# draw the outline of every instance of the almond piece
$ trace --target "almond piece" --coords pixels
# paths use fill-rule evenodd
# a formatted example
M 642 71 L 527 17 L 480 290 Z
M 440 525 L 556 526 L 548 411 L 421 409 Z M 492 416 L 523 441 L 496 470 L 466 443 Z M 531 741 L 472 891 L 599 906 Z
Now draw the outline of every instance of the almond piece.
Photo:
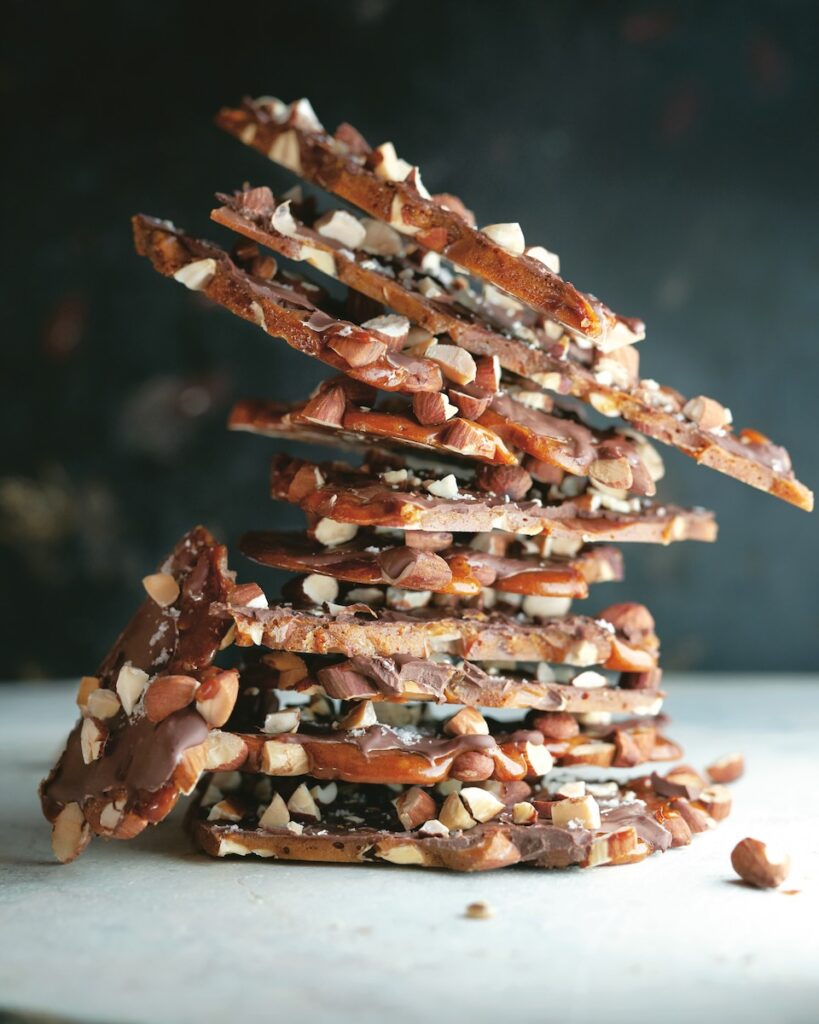
M 281 795 L 276 792 L 271 802 L 259 819 L 259 827 L 265 830 L 270 830 L 287 826 L 290 819 L 290 815 L 286 804 Z
M 318 785 L 311 787 L 310 792 L 317 803 L 327 805 L 331 804 L 337 799 L 338 793 L 338 787 L 336 782 L 332 781 L 323 786 Z
M 145 693 L 144 706 L 146 715 L 151 722 L 161 722 L 171 714 L 187 706 L 193 699 L 200 685 L 197 679 L 188 676 L 180 675 L 169 675 L 156 678 L 148 687 Z
M 373 336 L 359 331 L 351 336 L 342 336 L 337 333 L 330 336 L 327 342 L 327 347 L 334 351 L 352 367 L 357 368 L 369 365 L 383 357 L 387 351 L 387 345 Z
M 142 670 L 134 667 L 130 661 L 122 666 L 117 677 L 116 690 L 126 714 L 130 716 L 142 695 L 149 678 L 148 674 Z
M 457 346 L 434 342 L 426 349 L 425 357 L 437 363 L 446 378 L 457 384 L 463 385 L 470 383 L 475 380 L 477 370 L 474 358 L 469 352 Z
M 182 754 L 173 772 L 173 782 L 182 794 L 188 795 L 193 791 L 206 767 L 209 754 L 208 742 L 206 741 L 192 747 L 187 748 Z
M 475 480 L 476 484 L 481 490 L 501 496 L 507 496 L 514 501 L 522 500 L 532 487 L 532 477 L 525 469 L 519 466 L 496 466 L 482 465 L 477 468 Z
M 238 694 L 239 680 L 238 672 L 234 670 L 225 671 L 215 670 L 201 684 L 196 695 L 196 704 L 198 712 L 210 726 L 219 728 L 228 721 L 235 705 Z
M 534 824 L 537 820 L 537 811 L 533 804 L 527 801 L 514 804 L 512 810 L 514 824 L 525 825 Z
M 338 427 L 342 425 L 347 403 L 345 394 L 342 388 L 337 386 L 332 386 L 321 391 L 306 403 L 299 415 L 299 419 L 307 422 L 325 426 Z
M 81 711 L 85 709 L 90 694 L 100 688 L 101 682 L 99 678 L 90 676 L 81 677 L 76 700 L 77 705 Z
M 499 360 L 496 355 L 480 357 L 475 359 L 476 367 L 475 385 L 486 391 L 494 394 L 499 390 L 501 381 L 501 368 Z
M 313 820 L 321 820 L 321 813 L 317 804 L 305 783 L 301 783 L 296 789 L 291 796 L 287 803 L 287 808 L 291 815 L 296 815 L 309 818 Z
M 624 456 L 614 458 L 598 458 L 592 461 L 588 468 L 588 475 L 590 479 L 605 486 L 618 490 L 628 491 L 633 483 L 633 475 L 630 463 Z
M 406 830 L 411 830 L 426 822 L 436 818 L 437 812 L 437 806 L 433 797 L 425 790 L 418 786 L 414 786 L 406 790 L 393 800 L 394 805 L 399 819 Z
M 459 492 L 457 479 L 453 474 L 449 474 L 439 480 L 426 481 L 423 486 L 425 490 L 437 497 L 445 499 L 451 499 L 456 498 Z
M 466 782 L 478 782 L 491 778 L 494 773 L 495 765 L 493 758 L 477 751 L 465 751 L 454 759 L 450 768 L 451 779 Z
M 600 829 L 601 821 L 599 807 L 594 797 L 588 794 L 582 797 L 565 799 L 555 802 L 552 806 L 552 820 L 554 824 L 563 827 L 569 827 L 571 822 L 575 822 L 581 827 L 592 830 Z
M 698 796 L 698 802 L 702 804 L 706 812 L 716 821 L 722 821 L 730 815 L 732 804 L 732 798 L 730 790 L 723 784 L 714 784 L 703 789 Z
M 358 531 L 358 527 L 354 524 L 338 522 L 325 517 L 319 520 L 313 529 L 313 536 L 322 545 L 330 547 L 345 543 L 353 539 Z
M 230 606 L 234 608 L 268 608 L 268 603 L 267 598 L 261 588 L 256 583 L 240 584 L 234 587 L 230 594 L 229 601 Z
M 347 248 L 354 250 L 360 246 L 366 237 L 366 230 L 359 220 L 347 211 L 341 210 L 336 210 L 326 213 L 317 219 L 313 225 L 314 229 L 322 236 L 337 241 Z
M 478 420 L 485 412 L 491 402 L 491 395 L 473 395 L 454 389 L 448 389 L 447 393 L 450 400 L 465 419 Z
M 362 329 L 374 332 L 384 341 L 390 350 L 400 350 L 407 342 L 411 325 L 409 319 L 403 315 L 391 314 L 385 314 L 369 319 L 361 324 Z
M 467 830 L 475 826 L 477 822 L 468 812 L 458 793 L 453 792 L 446 797 L 439 814 L 438 818 L 450 831 Z
M 529 742 L 525 743 L 524 755 L 526 760 L 527 770 L 527 777 L 538 777 L 546 775 L 552 768 L 554 764 L 554 759 L 545 744 L 537 744 Z
M 275 669 L 279 674 L 277 682 L 278 687 L 282 689 L 290 689 L 307 677 L 308 673 L 306 664 L 302 658 L 292 652 L 275 652 L 265 656 L 264 661 Z
M 263 728 L 263 732 L 268 735 L 280 735 L 284 733 L 291 733 L 297 731 L 300 721 L 300 712 L 298 708 L 291 708 L 266 715 Z
M 706 396 L 696 396 L 688 401 L 683 407 L 683 414 L 704 430 L 722 429 L 731 424 L 732 418 L 730 411 L 723 406 L 717 401 Z
M 502 812 L 505 807 L 504 803 L 487 790 L 477 787 L 463 787 L 458 795 L 471 816 L 482 823 L 490 820 Z
M 449 402 L 444 394 L 440 392 L 419 392 L 413 395 L 412 402 L 413 412 L 418 422 L 424 425 L 439 425 L 458 414 L 458 408 Z
M 393 586 L 413 589 L 441 591 L 452 581 L 452 571 L 445 559 L 431 551 L 420 550 L 408 547 L 399 547 L 385 550 L 378 555 L 378 562 L 386 582 Z
M 216 274 L 217 267 L 216 260 L 211 257 L 194 261 L 178 269 L 173 275 L 174 280 L 195 291 L 204 290 Z
M 243 815 L 241 807 L 233 801 L 229 799 L 224 799 L 213 805 L 210 810 L 207 819 L 209 821 L 223 821 L 236 822 L 241 821 Z
M 740 778 L 744 772 L 744 757 L 742 753 L 733 753 L 720 758 L 705 769 L 712 782 L 719 783 L 730 783 Z
M 339 586 L 337 580 L 332 577 L 314 573 L 306 576 L 301 580 L 301 589 L 305 597 L 314 604 L 319 605 L 329 602 L 335 602 L 339 593 Z
M 216 729 L 211 731 L 204 742 L 205 750 L 205 762 L 202 770 L 215 771 L 231 771 L 243 764 L 247 757 L 247 746 L 242 737 Z
M 164 572 L 160 572 L 143 577 L 142 581 L 145 591 L 159 607 L 167 607 L 173 604 L 178 599 L 180 592 L 179 584 L 172 574 Z
M 108 733 L 107 729 L 99 725 L 93 718 L 86 718 L 83 722 L 80 736 L 82 757 L 85 764 L 90 764 L 101 756 L 104 748 Z
M 788 876 L 790 869 L 790 857 L 783 851 L 774 850 L 761 841 L 751 838 L 745 838 L 736 845 L 731 855 L 731 862 L 734 869 L 743 881 L 758 888 L 774 888 L 780 885 Z
M 85 709 L 88 716 L 100 720 L 105 720 L 114 717 L 121 709 L 120 700 L 114 691 L 102 688 L 90 692 Z
M 489 224 L 481 230 L 485 235 L 502 248 L 514 255 L 522 255 L 526 247 L 523 232 L 519 223 L 515 222 Z
M 310 762 L 304 747 L 297 743 L 290 743 L 270 740 L 265 742 L 262 755 L 261 771 L 268 775 L 287 776 L 295 776 L 309 773 Z
M 532 246 L 525 249 L 525 254 L 543 265 L 554 274 L 560 274 L 560 259 L 558 254 L 552 252 L 541 246 Z
M 72 861 L 81 853 L 91 840 L 92 834 L 90 827 L 85 819 L 79 803 L 72 802 L 65 805 L 54 820 L 53 824 L 51 841 L 54 854 L 60 862 L 65 863 Z
M 455 417 L 439 432 L 438 440 L 440 444 L 461 455 L 478 458 L 494 458 L 499 448 L 499 438 L 490 431 L 480 428 L 476 425 L 460 417 Z
M 445 722 L 442 730 L 449 735 L 455 736 L 472 735 L 489 735 L 489 726 L 482 714 L 476 709 L 472 707 L 464 707 Z
M 378 720 L 371 700 L 363 700 L 358 702 L 338 721 L 337 726 L 339 729 L 350 730 L 366 728 L 377 724 Z

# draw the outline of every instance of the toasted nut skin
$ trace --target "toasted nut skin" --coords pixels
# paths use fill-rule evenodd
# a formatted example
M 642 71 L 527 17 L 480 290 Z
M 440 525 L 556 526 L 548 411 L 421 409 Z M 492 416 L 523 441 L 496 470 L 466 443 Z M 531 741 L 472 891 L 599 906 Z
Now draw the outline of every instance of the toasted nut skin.
M 567 740 L 579 735 L 580 728 L 576 718 L 568 712 L 547 712 L 535 716 L 532 721 L 532 726 L 543 734 L 545 738 L 555 740 Z
M 170 675 L 157 677 L 147 688 L 144 699 L 144 706 L 147 718 L 153 722 L 160 722 L 174 712 L 186 707 L 193 699 L 199 687 L 199 682 L 194 678 L 182 675 Z
M 343 337 L 337 334 L 332 336 L 327 343 L 327 347 L 331 349 L 342 358 L 352 367 L 356 368 L 368 365 L 383 357 L 387 351 L 387 345 L 372 335 L 365 335 L 360 331 L 357 337 Z
M 680 813 L 688 825 L 692 833 L 697 834 L 704 832 L 713 827 L 714 823 L 713 819 L 703 810 L 694 806 L 686 798 L 680 797 L 672 800 L 672 808 Z
M 474 383 L 479 387 L 488 392 L 495 393 L 500 389 L 501 373 L 500 361 L 496 355 L 486 356 L 475 359 L 476 367 L 476 374 Z
M 594 481 L 614 489 L 628 491 L 633 485 L 633 475 L 631 466 L 626 458 L 622 457 L 614 458 L 599 458 L 592 461 L 588 468 L 588 476 Z
M 655 624 L 653 617 L 645 606 L 634 602 L 627 602 L 609 606 L 601 612 L 599 617 L 607 621 L 632 642 L 654 632 Z
M 516 501 L 522 500 L 532 487 L 532 477 L 525 469 L 519 466 L 498 466 L 482 465 L 477 468 L 475 480 L 477 487 L 489 493 L 508 496 L 511 500 Z
M 447 796 L 437 818 L 451 831 L 470 829 L 477 824 L 476 820 L 470 815 L 458 793 L 453 792 Z
M 99 678 L 91 676 L 83 676 L 81 678 L 76 699 L 77 705 L 81 710 L 85 708 L 88 699 L 91 693 L 99 688 L 101 683 Z
M 720 758 L 707 767 L 706 771 L 710 780 L 715 783 L 729 783 L 737 780 L 744 774 L 745 766 L 743 753 L 732 753 Z
M 774 888 L 780 885 L 788 876 L 790 869 L 790 859 L 786 854 L 772 853 L 764 842 L 751 838 L 745 838 L 736 845 L 731 855 L 731 862 L 734 869 L 743 881 L 758 888 Z
M 402 793 L 393 801 L 398 817 L 405 829 L 411 830 L 436 817 L 437 813 L 437 806 L 433 797 L 425 790 L 417 786 L 413 786 Z
M 378 720 L 373 703 L 369 700 L 362 700 L 355 703 L 350 709 L 338 722 L 338 728 L 346 730 L 350 730 L 366 728 L 377 724 Z
M 475 362 L 471 354 L 458 346 L 434 342 L 426 349 L 425 356 L 438 364 L 445 376 L 456 384 L 463 385 L 474 381 L 477 370 Z
M 692 833 L 686 821 L 678 811 L 665 808 L 657 814 L 658 821 L 671 833 L 672 838 L 671 847 L 677 847 L 691 844 L 692 838 Z
M 180 589 L 176 579 L 169 573 L 160 572 L 143 577 L 142 581 L 144 588 L 149 596 L 153 599 L 156 604 L 162 607 L 167 607 L 173 604 L 179 597 Z
M 492 777 L 495 769 L 493 758 L 476 751 L 467 751 L 458 755 L 451 764 L 450 773 L 451 778 L 465 782 L 483 781 Z
M 489 919 L 495 916 L 495 911 L 489 904 L 483 901 L 477 901 L 467 905 L 465 912 L 465 917 L 472 919 Z
M 455 736 L 472 735 L 489 735 L 489 727 L 484 717 L 474 707 L 464 707 L 443 724 L 443 731 L 449 735 Z
M 732 798 L 730 790 L 724 784 L 714 784 L 703 789 L 699 794 L 698 802 L 702 804 L 706 812 L 716 821 L 721 821 L 729 816 L 732 808 Z
M 333 427 L 341 426 L 346 408 L 346 397 L 342 388 L 337 386 L 331 386 L 320 392 L 307 402 L 300 414 L 300 418 L 308 422 Z
M 224 671 L 216 669 L 209 672 L 201 684 L 196 695 L 197 710 L 210 726 L 219 728 L 227 722 L 233 710 L 238 694 L 239 679 L 238 672 L 234 670 Z
M 683 408 L 683 414 L 705 430 L 711 430 L 723 428 L 732 422 L 729 411 L 717 401 L 706 396 L 696 396 L 688 401 Z
M 445 395 L 440 392 L 420 392 L 413 395 L 412 404 L 414 414 L 419 423 L 423 425 L 439 425 L 450 419 L 458 413 L 458 407 L 450 402 Z
M 478 420 L 484 413 L 490 404 L 491 394 L 481 395 L 474 395 L 455 389 L 450 388 L 447 392 L 450 401 L 462 417 L 472 420 Z

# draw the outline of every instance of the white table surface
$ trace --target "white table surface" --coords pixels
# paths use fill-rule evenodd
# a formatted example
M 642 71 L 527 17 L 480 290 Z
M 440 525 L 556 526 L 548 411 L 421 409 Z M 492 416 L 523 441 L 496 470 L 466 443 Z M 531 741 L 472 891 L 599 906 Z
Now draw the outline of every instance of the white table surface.
M 423 1020 L 584 1022 L 663 1021 L 816 1022 L 819 1018 L 819 796 L 819 679 L 708 676 L 668 680 L 671 734 L 686 746 L 686 759 L 698 766 L 737 748 L 746 754 L 747 776 L 734 786 L 734 813 L 716 832 L 697 837 L 692 845 L 629 867 L 563 872 L 516 870 L 469 876 L 381 866 L 324 866 L 235 859 L 216 862 L 192 850 L 177 818 L 127 844 L 96 841 L 80 860 L 66 867 L 51 863 L 48 826 L 40 816 L 35 790 L 74 719 L 73 684 L 0 686 L 0 1020 L 36 1012 L 71 1021 L 142 1022 L 315 1021 L 398 1022 Z M 728 857 L 734 844 L 747 834 L 787 847 L 795 864 L 783 891 L 754 891 L 734 881 Z M 487 900 L 497 911 L 493 920 L 465 919 L 463 909 L 473 900 Z

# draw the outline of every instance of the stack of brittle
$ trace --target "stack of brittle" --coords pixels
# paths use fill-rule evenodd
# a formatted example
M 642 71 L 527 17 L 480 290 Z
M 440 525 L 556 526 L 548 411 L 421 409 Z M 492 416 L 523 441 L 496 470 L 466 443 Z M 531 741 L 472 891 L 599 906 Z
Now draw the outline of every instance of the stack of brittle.
M 677 761 L 682 750 L 667 733 L 657 635 L 651 613 L 640 603 L 620 603 L 586 614 L 589 589 L 623 577 L 621 542 L 714 541 L 717 527 L 709 511 L 670 506 L 655 497 L 664 462 L 648 437 L 807 510 L 813 495 L 794 477 L 787 452 L 753 429 L 734 431 L 730 411 L 710 396 L 687 397 L 638 373 L 643 322 L 618 314 L 561 278 L 558 257 L 541 246 L 528 246 L 518 223 L 481 228 L 458 196 L 428 193 L 418 168 L 398 157 L 391 142 L 374 148 L 348 123 L 328 134 L 308 103 L 262 98 L 218 114 L 219 127 L 347 205 L 342 209 L 297 186 L 280 196 L 264 185 L 218 196 L 212 219 L 235 234 L 230 251 L 146 215 L 133 218 L 136 249 L 158 270 L 334 370 L 312 395 L 289 405 L 266 396 L 240 401 L 230 413 L 231 429 L 344 450 L 344 461 L 312 461 L 287 452 L 271 461 L 270 496 L 304 510 L 305 531 L 257 530 L 243 535 L 238 548 L 250 562 L 294 573 L 276 600 L 227 569 L 227 551 L 198 526 L 144 583 L 148 596 L 95 675 L 82 679 L 78 700 L 82 715 L 41 792 L 57 858 L 71 861 L 94 836 L 127 839 L 167 816 L 181 794 L 195 793 L 187 819 L 195 842 L 209 854 L 343 862 L 376 861 L 464 870 L 629 863 L 690 840 L 730 812 L 729 790 L 680 765 L 658 774 L 655 763 Z

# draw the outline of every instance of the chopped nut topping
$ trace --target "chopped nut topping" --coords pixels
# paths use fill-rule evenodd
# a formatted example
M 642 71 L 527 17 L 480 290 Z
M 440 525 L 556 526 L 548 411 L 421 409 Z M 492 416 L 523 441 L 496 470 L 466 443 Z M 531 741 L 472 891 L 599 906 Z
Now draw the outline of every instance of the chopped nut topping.
M 484 234 L 497 244 L 514 255 L 522 255 L 526 247 L 523 232 L 519 223 L 515 222 L 486 225 L 482 230 Z
M 131 715 L 141 697 L 149 678 L 148 674 L 142 670 L 135 667 L 130 662 L 126 662 L 120 670 L 116 684 L 116 690 L 126 714 Z
M 176 579 L 169 573 L 160 572 L 143 577 L 142 581 L 144 588 L 149 596 L 161 607 L 167 607 L 173 604 L 179 597 L 180 589 Z

